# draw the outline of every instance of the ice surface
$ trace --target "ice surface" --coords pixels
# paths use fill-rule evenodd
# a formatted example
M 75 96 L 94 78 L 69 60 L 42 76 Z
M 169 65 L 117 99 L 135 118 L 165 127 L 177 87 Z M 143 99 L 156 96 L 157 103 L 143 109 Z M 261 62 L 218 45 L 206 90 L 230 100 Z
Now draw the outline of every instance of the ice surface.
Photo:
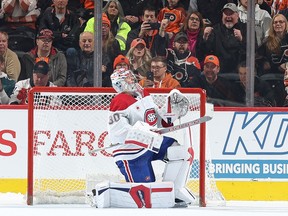
M 202 208 L 194 206 L 188 208 L 160 209 L 99 209 L 93 208 L 88 205 L 43 205 L 27 206 L 25 203 L 25 198 L 23 194 L 7 193 L 0 193 L 0 215 L 3 216 L 56 216 L 104 216 L 168 216 L 232 216 L 253 216 L 288 216 L 288 202 L 263 202 L 258 201 L 242 202 L 230 201 L 223 207 L 210 207 Z

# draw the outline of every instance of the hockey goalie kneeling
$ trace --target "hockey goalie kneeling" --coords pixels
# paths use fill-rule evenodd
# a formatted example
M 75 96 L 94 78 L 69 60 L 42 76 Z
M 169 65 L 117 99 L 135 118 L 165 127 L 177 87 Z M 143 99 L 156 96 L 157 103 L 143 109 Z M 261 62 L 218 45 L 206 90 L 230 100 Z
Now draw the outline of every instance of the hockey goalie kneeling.
M 112 84 L 115 90 L 119 93 L 111 100 L 109 115 L 108 132 L 111 143 L 121 145 L 116 145 L 112 152 L 115 162 L 128 183 L 116 183 L 108 182 L 96 185 L 94 192 L 97 207 L 171 207 L 179 205 L 186 205 L 194 202 L 195 198 L 185 186 L 193 158 L 193 152 L 192 147 L 184 145 L 179 145 L 177 141 L 171 137 L 161 135 L 153 131 L 157 127 L 171 126 L 174 121 L 186 114 L 189 106 L 189 101 L 179 90 L 172 90 L 167 97 L 165 105 L 159 109 L 148 92 L 137 83 L 136 78 L 132 71 L 120 69 L 114 71 L 111 77 Z M 155 176 L 151 162 L 157 160 L 161 160 L 167 163 L 164 172 L 162 182 L 156 182 Z

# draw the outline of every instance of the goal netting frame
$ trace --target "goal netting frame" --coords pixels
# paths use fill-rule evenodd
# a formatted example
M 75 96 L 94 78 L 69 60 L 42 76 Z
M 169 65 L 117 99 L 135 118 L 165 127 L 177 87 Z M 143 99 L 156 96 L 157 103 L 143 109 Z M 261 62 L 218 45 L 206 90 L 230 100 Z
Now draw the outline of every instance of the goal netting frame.
M 116 93 L 113 88 L 44 87 L 35 87 L 30 90 L 28 101 L 28 173 L 27 204 L 32 205 L 38 203 L 81 203 L 87 201 L 85 196 L 89 191 L 98 181 L 108 180 L 117 181 L 121 175 L 113 161 L 109 150 L 103 150 L 98 153 L 89 154 L 89 151 L 109 145 L 108 135 L 103 122 L 108 121 L 107 117 L 109 106 L 109 102 Z M 193 141 L 195 156 L 187 185 L 198 198 L 199 206 L 205 207 L 207 205 L 224 205 L 225 201 L 220 191 L 218 190 L 214 176 L 211 169 L 212 160 L 210 154 L 210 148 L 206 148 L 206 124 L 202 123 L 197 126 L 171 133 L 183 142 L 191 142 L 191 131 L 193 131 Z M 175 125 L 193 120 L 192 118 L 201 117 L 205 115 L 206 107 L 206 95 L 205 91 L 201 89 L 181 88 L 180 91 L 186 95 L 193 106 L 191 105 L 188 113 L 192 115 L 180 120 L 183 122 L 176 122 Z M 69 137 L 63 131 L 72 128 L 80 128 L 85 127 L 86 134 L 74 129 L 74 135 L 80 139 L 87 135 L 91 140 L 80 141 L 76 140 L 73 144 L 74 152 L 69 147 L 73 141 L 69 141 L 72 132 Z M 161 104 L 163 99 L 169 93 L 170 89 L 147 89 L 155 100 Z M 106 169 L 98 170 L 100 166 L 108 165 L 108 163 L 115 167 L 113 174 L 118 171 L 116 178 L 109 173 L 105 175 Z M 65 189 L 64 184 L 72 185 L 78 183 L 82 189 Z M 48 141 L 46 141 L 54 136 L 53 151 L 52 147 L 46 148 Z M 100 130 L 103 132 L 92 136 L 92 127 L 95 131 Z M 46 131 L 58 130 L 58 126 L 60 132 L 49 133 Z M 81 169 L 79 176 L 74 177 L 74 170 L 76 174 Z M 96 162 L 100 157 L 105 157 L 100 162 Z M 95 142 L 97 146 L 90 144 Z M 66 126 L 61 123 L 67 122 Z M 194 172 L 192 167 L 196 167 Z M 59 149 L 64 151 L 57 152 Z M 53 188 L 57 186 L 58 190 Z

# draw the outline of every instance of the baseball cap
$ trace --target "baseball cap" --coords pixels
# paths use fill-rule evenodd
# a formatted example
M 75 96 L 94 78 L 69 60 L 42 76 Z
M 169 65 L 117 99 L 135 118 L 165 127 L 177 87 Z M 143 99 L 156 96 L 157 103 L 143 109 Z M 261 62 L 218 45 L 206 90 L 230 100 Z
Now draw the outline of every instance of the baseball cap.
M 206 57 L 204 61 L 204 64 L 209 63 L 209 62 L 215 64 L 216 66 L 220 66 L 219 60 L 217 56 L 213 55 L 210 55 L 206 56 Z
M 54 38 L 53 33 L 50 29 L 43 29 L 38 33 L 37 38 L 38 39 L 52 39 Z
M 47 62 L 45 61 L 39 61 L 34 65 L 33 69 L 33 73 L 40 73 L 46 75 L 48 74 L 49 70 L 49 66 Z
M 222 10 L 222 11 L 226 9 L 229 9 L 234 12 L 238 12 L 238 8 L 237 8 L 236 4 L 232 3 L 229 3 L 225 4 Z
M 121 63 L 126 63 L 129 67 L 130 64 L 128 58 L 120 54 L 120 55 L 117 56 L 114 61 L 113 68 L 115 69 L 118 64 Z
M 180 41 L 178 40 L 183 39 L 186 41 L 188 41 L 188 37 L 187 37 L 186 33 L 182 32 L 179 32 L 175 35 L 174 42 Z
M 144 47 L 146 47 L 146 43 L 143 39 L 139 38 L 134 39 L 131 43 L 131 47 L 135 47 L 140 44 L 144 45 Z

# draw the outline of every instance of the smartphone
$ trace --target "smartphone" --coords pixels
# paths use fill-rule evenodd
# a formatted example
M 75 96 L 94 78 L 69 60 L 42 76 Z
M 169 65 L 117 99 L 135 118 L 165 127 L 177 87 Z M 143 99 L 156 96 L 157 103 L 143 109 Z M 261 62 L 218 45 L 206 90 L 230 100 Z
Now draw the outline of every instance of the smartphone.
M 155 30 L 160 28 L 160 23 L 156 22 L 154 23 L 149 23 L 150 25 L 151 30 Z
M 154 73 L 150 71 L 149 70 L 146 74 L 146 78 L 149 80 L 154 81 Z

